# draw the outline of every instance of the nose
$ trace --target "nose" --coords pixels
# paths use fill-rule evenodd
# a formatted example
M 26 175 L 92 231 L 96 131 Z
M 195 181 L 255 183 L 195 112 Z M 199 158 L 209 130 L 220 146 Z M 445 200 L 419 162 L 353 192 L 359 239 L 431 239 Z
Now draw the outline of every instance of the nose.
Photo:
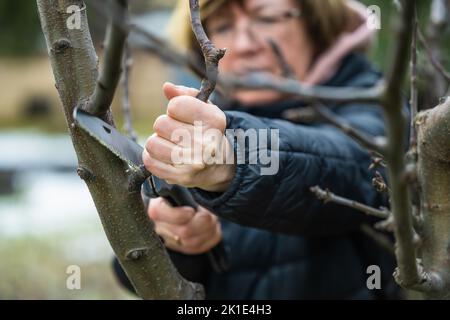
M 236 31 L 232 44 L 235 53 L 242 55 L 250 55 L 258 52 L 262 48 L 262 44 L 259 38 L 253 31 L 248 21 L 243 21 L 239 26 L 238 24 Z

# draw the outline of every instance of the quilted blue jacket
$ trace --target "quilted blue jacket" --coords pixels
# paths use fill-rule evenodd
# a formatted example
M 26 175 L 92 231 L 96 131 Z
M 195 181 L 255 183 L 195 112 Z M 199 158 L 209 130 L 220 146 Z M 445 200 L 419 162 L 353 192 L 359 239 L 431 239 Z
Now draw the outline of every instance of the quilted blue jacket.
M 293 100 L 262 107 L 248 107 L 236 106 L 231 110 L 226 109 L 227 129 L 279 129 L 279 171 L 272 175 L 261 175 L 262 164 L 238 164 L 236 174 L 229 189 L 223 193 L 208 192 L 198 189 L 191 189 L 196 200 L 221 218 L 223 233 L 223 242 L 226 246 L 230 267 L 225 273 L 219 274 L 212 270 L 205 255 L 191 256 L 170 252 L 172 259 L 182 274 L 190 280 L 201 282 L 205 285 L 207 298 L 212 299 L 393 299 L 399 297 L 399 290 L 393 281 L 392 274 L 396 265 L 392 255 L 380 247 L 370 238 L 360 232 L 359 226 L 363 223 L 374 223 L 374 219 L 352 209 L 331 203 L 324 204 L 311 193 L 309 187 L 318 185 L 339 195 L 376 207 L 387 206 L 386 198 L 375 190 L 371 183 L 374 174 L 368 168 L 371 162 L 369 153 L 341 131 L 323 121 L 306 124 L 297 124 L 281 119 L 284 110 L 305 106 L 302 102 Z M 323 85 L 345 87 L 371 87 L 382 77 L 362 54 L 350 54 L 343 61 L 336 75 Z M 330 105 L 334 112 L 365 133 L 373 136 L 384 135 L 384 125 L 381 108 L 376 105 L 357 103 Z M 381 271 L 381 290 L 368 290 L 367 285 L 369 265 L 378 265 Z
M 230 261 L 230 270 L 221 276 L 209 270 L 203 278 L 208 298 L 266 299 L 277 298 L 299 299 L 308 298 L 359 298 L 364 299 L 396 297 L 397 291 L 392 279 L 394 259 L 358 229 L 361 223 L 372 223 L 374 220 L 355 210 L 335 204 L 323 204 L 308 189 L 316 184 L 339 195 L 376 207 L 387 205 L 385 198 L 372 187 L 373 172 L 368 169 L 371 161 L 369 153 L 341 131 L 324 122 L 317 122 L 307 125 L 296 124 L 281 119 L 284 110 L 305 105 L 300 101 L 289 101 L 269 106 L 244 108 L 238 106 L 232 111 L 226 111 L 228 129 L 266 129 L 271 128 L 279 130 L 279 171 L 273 175 L 261 175 L 261 164 L 239 164 L 230 188 L 222 194 L 207 192 L 197 189 L 192 190 L 197 202 L 222 218 L 223 236 Z M 345 58 L 336 76 L 324 85 L 346 87 L 371 87 L 382 77 L 363 55 L 352 54 Z M 381 107 L 356 103 L 331 106 L 334 112 L 357 128 L 370 135 L 375 136 L 385 134 Z M 367 266 L 377 264 L 382 272 L 382 290 L 367 290 Z M 247 160 L 249 148 L 245 149 Z

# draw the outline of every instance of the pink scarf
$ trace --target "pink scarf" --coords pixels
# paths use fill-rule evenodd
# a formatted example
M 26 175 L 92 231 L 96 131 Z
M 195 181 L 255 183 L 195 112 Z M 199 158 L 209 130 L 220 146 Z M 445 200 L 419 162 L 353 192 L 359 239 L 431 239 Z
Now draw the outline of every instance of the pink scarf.
M 328 81 L 336 73 L 342 59 L 351 52 L 369 47 L 373 40 L 377 30 L 369 27 L 367 23 L 367 20 L 369 16 L 365 6 L 357 1 L 351 0 L 348 1 L 348 5 L 356 14 L 354 20 L 349 23 L 349 31 L 340 36 L 333 46 L 320 55 L 302 83 L 306 85 L 315 85 Z

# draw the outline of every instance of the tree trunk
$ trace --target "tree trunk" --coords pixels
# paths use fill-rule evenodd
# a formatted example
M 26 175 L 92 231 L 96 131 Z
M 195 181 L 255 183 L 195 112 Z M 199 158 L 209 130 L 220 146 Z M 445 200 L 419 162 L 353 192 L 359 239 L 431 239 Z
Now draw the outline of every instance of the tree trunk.
M 424 270 L 434 274 L 440 284 L 435 290 L 425 294 L 427 298 L 450 299 L 450 142 L 450 96 L 445 102 L 433 109 L 422 112 L 418 116 L 416 122 L 418 129 L 418 175 L 421 192 L 421 210 L 423 221 L 421 233 L 422 243 L 421 248 Z
M 139 188 L 129 188 L 131 173 L 125 164 L 74 124 L 72 113 L 75 106 L 84 106 L 93 93 L 98 75 L 98 60 L 92 42 L 87 21 L 85 5 L 82 0 L 37 0 L 38 10 L 52 65 L 54 75 L 72 140 L 79 162 L 78 173 L 85 181 L 93 198 L 106 234 L 113 249 L 139 295 L 146 299 L 187 299 L 202 298 L 203 290 L 201 286 L 187 281 L 181 277 L 171 262 L 163 245 L 154 230 L 152 223 L 146 214 Z M 80 7 L 81 29 L 68 29 L 67 21 L 74 13 L 67 14 L 67 8 L 72 5 Z

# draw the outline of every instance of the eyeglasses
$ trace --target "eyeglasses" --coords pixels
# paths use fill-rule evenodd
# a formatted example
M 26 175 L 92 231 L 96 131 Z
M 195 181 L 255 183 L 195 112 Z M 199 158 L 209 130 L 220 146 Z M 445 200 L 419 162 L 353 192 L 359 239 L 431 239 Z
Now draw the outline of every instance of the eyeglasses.
M 284 23 L 292 19 L 299 18 L 301 14 L 299 9 L 292 9 L 280 12 L 250 14 L 249 17 L 248 30 L 251 31 L 254 37 L 272 38 L 272 37 L 277 35 Z M 239 31 L 237 25 L 231 20 L 225 20 L 214 24 L 207 29 L 210 36 L 221 42 L 230 42 L 235 38 Z

